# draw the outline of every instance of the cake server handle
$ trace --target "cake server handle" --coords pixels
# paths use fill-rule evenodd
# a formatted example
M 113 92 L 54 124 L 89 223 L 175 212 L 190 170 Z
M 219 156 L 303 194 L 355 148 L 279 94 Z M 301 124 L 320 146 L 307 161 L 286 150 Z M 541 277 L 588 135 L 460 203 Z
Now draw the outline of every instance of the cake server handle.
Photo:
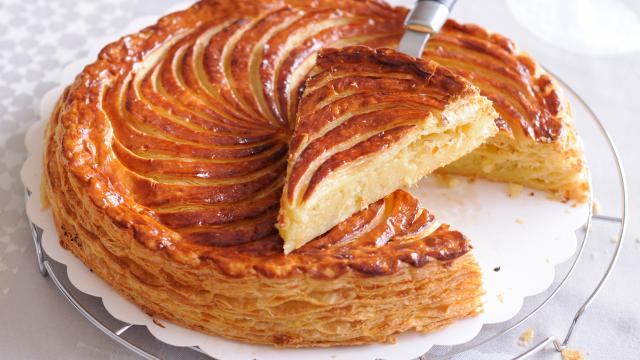
M 405 21 L 405 31 L 398 47 L 398 51 L 405 53 L 414 57 L 421 57 L 426 43 L 431 35 L 437 33 L 442 27 L 449 16 L 451 10 L 456 2 L 456 0 L 418 0 L 415 6 L 409 13 Z

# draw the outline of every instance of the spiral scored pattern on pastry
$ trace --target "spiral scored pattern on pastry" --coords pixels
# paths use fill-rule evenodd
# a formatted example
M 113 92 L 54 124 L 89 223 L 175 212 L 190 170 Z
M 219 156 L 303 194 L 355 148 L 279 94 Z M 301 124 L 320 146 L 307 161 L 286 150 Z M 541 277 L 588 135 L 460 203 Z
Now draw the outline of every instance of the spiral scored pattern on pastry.
M 395 334 L 411 329 L 429 331 L 480 311 L 481 277 L 465 237 L 436 221 L 410 194 L 399 190 L 376 202 L 297 251 L 285 256 L 274 224 L 285 173 L 287 141 L 299 91 L 315 59 L 315 51 L 324 46 L 345 46 L 354 41 L 380 47 L 396 39 L 404 12 L 373 1 L 305 3 L 291 2 L 207 1 L 161 19 L 158 24 L 105 47 L 97 62 L 86 67 L 60 99 L 47 130 L 44 191 L 64 245 L 111 285 L 149 313 L 193 329 L 242 341 L 283 346 L 322 346 L 394 341 Z
M 419 60 L 390 49 L 373 49 L 362 46 L 352 46 L 341 49 L 324 49 L 319 53 L 312 77 L 307 81 L 298 111 L 296 125 L 290 145 L 287 176 L 278 221 L 279 232 L 285 241 L 284 250 L 288 253 L 327 231 L 352 214 L 396 189 L 412 185 L 424 176 L 472 151 L 497 132 L 494 120 L 498 117 L 490 102 L 470 83 L 435 63 L 427 60 Z
M 429 331 L 480 311 L 481 275 L 462 234 L 434 224 L 432 216 L 408 194 L 400 190 L 375 203 L 326 234 L 287 256 L 282 255 L 282 242 L 273 226 L 284 180 L 287 145 L 301 87 L 315 61 L 316 52 L 322 48 L 362 44 L 374 47 L 393 47 L 400 36 L 406 11 L 375 1 L 285 1 L 213 0 L 200 2 L 189 9 L 163 18 L 155 25 L 106 46 L 95 63 L 88 65 L 66 90 L 57 105 L 47 129 L 43 189 L 44 201 L 51 206 L 62 243 L 109 284 L 151 314 L 197 330 L 243 341 L 284 346 L 324 346 L 393 341 L 396 334 L 410 329 Z M 557 94 L 550 79 L 541 93 L 542 76 L 530 72 L 533 61 L 510 50 L 508 41 L 472 27 L 449 23 L 444 29 L 455 45 L 441 45 L 450 54 L 500 53 L 487 55 L 521 71 L 518 83 L 536 95 L 521 100 L 540 110 Z M 515 118 L 537 129 L 548 125 L 528 116 L 520 118 L 497 106 L 503 120 L 499 135 L 514 140 L 516 145 L 529 140 L 560 152 L 575 145 L 566 111 L 551 115 L 551 121 L 560 121 L 558 138 L 513 137 Z M 483 94 L 512 104 L 514 96 L 480 85 Z M 455 71 L 466 70 L 473 82 L 473 67 L 454 61 L 447 65 Z
M 184 33 L 165 43 L 139 63 L 131 75 L 118 77 L 105 94 L 105 112 L 113 128 L 113 151 L 122 166 L 114 165 L 115 178 L 127 184 L 121 190 L 129 192 L 135 203 L 154 210 L 162 224 L 178 229 L 182 238 L 212 245 L 229 245 L 235 242 L 247 242 L 275 234 L 274 225 L 285 167 L 290 115 L 295 107 L 296 96 L 314 59 L 314 51 L 325 45 L 360 41 L 366 36 L 372 44 L 390 40 L 394 23 L 400 17 L 389 8 L 373 3 L 355 2 L 349 14 L 327 6 L 306 11 L 292 7 L 277 7 L 272 3 L 273 9 L 256 11 L 255 20 L 241 19 L 214 25 L 206 24 Z

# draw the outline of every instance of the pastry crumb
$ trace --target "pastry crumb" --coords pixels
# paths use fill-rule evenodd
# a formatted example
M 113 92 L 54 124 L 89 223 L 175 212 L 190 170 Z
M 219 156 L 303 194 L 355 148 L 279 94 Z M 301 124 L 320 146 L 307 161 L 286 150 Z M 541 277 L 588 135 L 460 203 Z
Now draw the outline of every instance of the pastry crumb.
M 565 360 L 585 360 L 585 358 L 581 351 L 576 349 L 570 349 L 568 348 L 561 351 L 562 359 Z
M 477 178 L 476 176 L 472 176 L 468 178 L 467 181 L 467 182 L 471 184 L 476 182 Z
M 521 195 L 523 190 L 523 186 L 518 184 L 510 183 L 508 185 L 507 193 L 508 191 L 508 196 L 512 198 L 516 198 L 520 196 Z
M 453 188 L 459 185 L 460 181 L 456 178 L 445 174 L 437 174 L 437 179 L 439 184 L 446 187 L 451 188 Z
M 523 346 L 527 346 L 533 341 L 535 334 L 534 329 L 532 328 L 528 328 L 521 334 L 518 340 L 518 345 Z
M 514 221 L 519 224 L 524 224 L 524 220 L 520 218 L 518 218 Z
M 503 293 L 500 293 L 496 295 L 496 297 L 500 303 L 504 304 L 504 297 Z
M 483 172 L 488 173 L 492 172 L 494 170 L 495 166 L 495 165 L 492 161 L 488 159 L 484 159 L 481 163 L 481 168 Z
M 533 197 L 534 195 L 535 197 L 535 192 L 531 191 L 529 194 L 529 196 Z
M 595 198 L 593 201 L 592 210 L 592 214 L 595 215 L 600 214 L 601 212 L 601 207 L 599 203 Z
M 494 268 L 493 271 L 495 272 L 499 272 L 501 270 L 501 266 L 498 266 Z
M 152 319 L 154 323 L 158 326 L 162 328 L 165 328 L 165 326 L 158 320 L 154 318 Z

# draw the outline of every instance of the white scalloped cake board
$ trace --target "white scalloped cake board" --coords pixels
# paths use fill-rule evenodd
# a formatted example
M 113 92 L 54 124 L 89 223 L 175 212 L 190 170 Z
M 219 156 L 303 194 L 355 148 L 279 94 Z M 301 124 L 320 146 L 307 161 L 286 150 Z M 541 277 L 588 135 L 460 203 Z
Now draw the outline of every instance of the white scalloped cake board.
M 251 345 L 199 333 L 163 321 L 164 328 L 156 325 L 150 317 L 115 291 L 86 267 L 82 262 L 60 246 L 50 210 L 43 210 L 40 204 L 40 181 L 42 177 L 42 162 L 44 126 L 64 85 L 71 83 L 76 74 L 93 59 L 87 58 L 72 63 L 63 70 L 59 85 L 42 98 L 39 121 L 27 132 L 26 143 L 29 155 L 21 171 L 22 182 L 33 193 L 27 202 L 27 213 L 31 221 L 43 229 L 42 243 L 45 251 L 53 259 L 66 265 L 68 276 L 72 284 L 82 292 L 101 298 L 107 311 L 116 318 L 128 323 L 145 325 L 155 337 L 166 343 L 177 346 L 198 346 L 206 353 L 218 359 L 240 358 L 279 359 L 336 359 L 367 358 L 402 359 L 418 357 L 435 345 L 457 345 L 472 340 L 480 331 L 483 324 L 497 323 L 509 320 L 519 312 L 525 297 L 541 293 L 549 287 L 554 279 L 555 265 L 564 262 L 574 254 L 576 247 L 575 229 L 583 225 L 588 215 L 588 206 L 574 207 L 551 200 L 544 192 L 525 189 L 520 197 L 512 198 L 507 197 L 506 185 L 480 180 L 470 183 L 462 179 L 455 188 L 444 187 L 428 178 L 409 190 L 442 221 L 461 231 L 471 239 L 476 258 L 483 272 L 484 286 L 486 291 L 484 313 L 476 318 L 461 320 L 437 332 L 426 334 L 411 332 L 400 335 L 396 344 L 387 344 L 326 348 L 292 349 L 277 349 L 269 346 Z M 147 16 L 133 20 L 122 33 L 130 33 L 156 21 L 157 17 Z M 186 8 L 185 2 L 170 10 Z M 98 44 L 104 45 L 117 37 L 112 37 Z M 500 272 L 492 271 L 500 265 Z M 89 54 L 98 54 L 97 49 Z

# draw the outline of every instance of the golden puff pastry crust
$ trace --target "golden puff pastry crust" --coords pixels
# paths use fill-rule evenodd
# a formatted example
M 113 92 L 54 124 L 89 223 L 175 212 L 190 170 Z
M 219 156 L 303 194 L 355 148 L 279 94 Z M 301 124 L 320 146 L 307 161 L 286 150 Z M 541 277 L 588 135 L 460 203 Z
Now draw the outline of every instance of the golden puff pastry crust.
M 288 148 L 304 86 L 321 48 L 341 48 L 353 45 L 394 48 L 402 33 L 406 9 L 392 7 L 375 0 L 314 1 L 296 0 L 207 0 L 158 20 L 156 24 L 105 47 L 94 64 L 88 65 L 62 95 L 48 125 L 44 158 L 43 201 L 51 206 L 62 244 L 110 284 L 150 314 L 199 331 L 248 342 L 284 346 L 322 346 L 390 342 L 399 333 L 408 330 L 429 331 L 481 311 L 481 276 L 465 237 L 441 225 L 407 193 L 398 190 L 364 209 L 321 236 L 286 256 L 275 225 L 286 174 Z M 443 170 L 523 184 L 554 192 L 563 198 L 581 201 L 587 194 L 586 169 L 569 108 L 553 79 L 507 39 L 478 27 L 450 21 L 429 43 L 424 55 L 468 79 L 494 104 L 499 132 L 484 145 Z
M 44 202 L 51 206 L 61 243 L 109 284 L 152 316 L 166 319 L 189 328 L 246 342 L 290 347 L 343 345 L 393 341 L 397 334 L 408 330 L 431 331 L 458 319 L 477 314 L 481 308 L 481 275 L 464 235 L 438 223 L 410 194 L 399 190 L 376 202 L 286 257 L 275 224 L 286 171 L 286 154 L 300 90 L 314 63 L 317 49 L 358 44 L 376 47 L 391 45 L 401 33 L 405 12 L 376 1 L 275 1 L 221 0 L 200 2 L 184 11 L 166 16 L 156 24 L 107 46 L 64 92 L 47 126 L 43 186 Z
M 495 109 L 501 116 L 495 121 L 500 130 L 498 134 L 470 154 L 444 168 L 443 172 L 483 177 L 493 180 L 515 183 L 551 192 L 559 199 L 579 203 L 586 201 L 589 191 L 587 169 L 583 154 L 582 143 L 576 133 L 569 104 L 556 81 L 537 64 L 534 59 L 517 48 L 513 42 L 504 36 L 489 32 L 481 27 L 471 24 L 461 24 L 449 19 L 441 31 L 430 40 L 424 52 L 423 56 L 439 63 L 469 80 L 480 89 L 481 93 L 492 101 Z
M 307 80 L 298 110 L 296 124 L 290 144 L 287 175 L 278 220 L 278 227 L 285 242 L 284 247 L 286 253 L 321 235 L 354 213 L 397 189 L 412 185 L 426 175 L 472 151 L 497 132 L 494 120 L 498 117 L 490 101 L 480 95 L 476 87 L 435 62 L 414 58 L 387 48 L 375 49 L 363 46 L 350 46 L 340 49 L 324 49 L 320 51 L 311 77 Z

